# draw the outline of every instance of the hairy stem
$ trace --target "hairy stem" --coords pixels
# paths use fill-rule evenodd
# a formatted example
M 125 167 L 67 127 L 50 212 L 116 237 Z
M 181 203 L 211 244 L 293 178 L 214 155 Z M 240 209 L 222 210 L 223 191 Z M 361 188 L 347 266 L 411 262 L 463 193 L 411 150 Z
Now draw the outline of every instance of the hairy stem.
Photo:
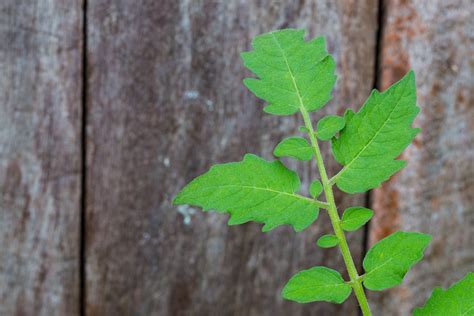
M 331 183 L 328 178 L 319 146 L 309 114 L 303 106 L 300 110 L 302 114 L 306 128 L 308 129 L 308 133 L 315 156 L 325 194 L 326 199 L 328 206 L 327 210 L 336 236 L 339 242 L 339 247 L 349 274 L 350 279 L 350 283 L 353 288 L 361 309 L 364 316 L 368 316 L 372 315 L 370 309 L 364 290 L 361 283 L 361 279 L 357 271 L 348 246 L 344 232 L 340 225 L 341 220 L 338 214 Z

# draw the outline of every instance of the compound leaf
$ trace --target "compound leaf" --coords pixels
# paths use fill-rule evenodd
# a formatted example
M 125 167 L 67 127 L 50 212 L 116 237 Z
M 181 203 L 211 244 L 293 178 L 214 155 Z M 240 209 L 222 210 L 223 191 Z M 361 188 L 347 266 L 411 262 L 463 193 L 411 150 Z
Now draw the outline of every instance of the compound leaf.
M 345 210 L 343 214 L 341 224 L 341 228 L 346 231 L 354 231 L 358 229 L 367 223 L 373 216 L 374 212 L 370 209 L 362 207 L 350 207 Z
M 289 29 L 284 29 L 256 36 L 252 43 L 253 51 L 245 52 L 241 54 L 245 66 L 259 77 L 259 79 L 249 78 L 244 79 L 244 85 L 258 97 L 266 101 L 268 105 L 264 108 L 265 112 L 277 115 L 290 115 L 296 113 L 303 107 L 308 111 L 314 111 L 325 105 L 331 98 L 331 92 L 336 80 L 335 71 L 335 63 L 332 57 L 326 52 L 324 39 L 320 37 L 309 41 L 304 40 L 305 30 Z
M 310 185 L 309 191 L 311 196 L 314 198 L 316 198 L 322 193 L 323 189 L 322 183 L 318 180 L 316 178 Z
M 327 234 L 329 235 L 324 235 L 320 237 L 317 241 L 317 245 L 322 248 L 329 248 L 337 246 L 340 243 L 335 235 Z
M 238 162 L 215 165 L 206 173 L 193 180 L 179 192 L 173 203 L 178 204 L 189 204 L 201 207 L 206 211 L 211 209 L 221 212 L 228 212 L 231 216 L 228 225 L 235 225 L 253 221 L 264 223 L 263 232 L 268 231 L 280 225 L 287 224 L 292 225 L 295 231 L 301 231 L 307 227 L 317 218 L 319 211 L 317 202 L 295 193 L 300 189 L 300 180 L 296 173 L 288 169 L 279 161 L 270 162 L 251 154 L 247 154 L 242 161 Z
M 444 316 L 448 315 L 457 316 L 474 316 L 474 273 L 470 272 L 462 279 L 446 290 L 439 288 L 435 288 L 431 296 L 423 307 L 415 308 L 413 315 L 416 316 Z
M 363 262 L 363 266 L 365 270 L 364 280 L 363 282 L 365 287 L 371 290 L 381 290 L 400 285 L 405 275 L 412 266 L 422 259 L 424 250 L 425 250 L 432 238 L 430 235 L 414 232 L 406 232 L 398 231 L 379 241 L 369 250 Z
M 317 124 L 317 137 L 322 140 L 328 140 L 335 136 L 337 132 L 344 128 L 345 124 L 345 119 L 342 117 L 334 115 L 328 115 L 319 120 Z
M 345 283 L 340 273 L 332 269 L 325 267 L 319 266 L 306 270 L 304 270 L 294 275 L 287 283 L 282 292 L 283 298 L 301 303 L 305 303 L 317 301 L 325 301 L 339 304 L 345 301 L 351 293 L 352 289 L 350 285 Z
M 306 139 L 301 137 L 290 137 L 284 139 L 278 144 L 274 150 L 274 155 L 277 157 L 291 157 L 300 160 L 310 160 L 313 156 L 313 152 L 311 147 Z
M 410 127 L 419 110 L 416 104 L 416 90 L 414 73 L 410 71 L 405 77 L 382 93 L 374 90 L 358 113 L 347 112 L 345 116 L 346 126 L 341 130 L 339 138 L 333 139 L 332 144 L 333 153 L 337 161 L 345 166 L 331 181 L 336 183 L 341 190 L 348 193 L 354 193 L 363 192 L 376 187 L 406 165 L 405 161 L 395 159 L 410 143 L 420 130 Z

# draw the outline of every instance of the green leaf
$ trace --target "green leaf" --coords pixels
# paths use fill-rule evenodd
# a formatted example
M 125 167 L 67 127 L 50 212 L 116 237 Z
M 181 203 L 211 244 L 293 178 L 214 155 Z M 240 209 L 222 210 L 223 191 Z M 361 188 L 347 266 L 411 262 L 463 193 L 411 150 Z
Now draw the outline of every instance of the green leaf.
M 469 272 L 463 279 L 452 285 L 449 289 L 445 290 L 438 288 L 434 289 L 433 293 L 424 306 L 415 309 L 413 315 L 416 316 L 444 316 L 448 315 L 453 316 L 474 316 L 474 273 Z
M 362 207 L 350 207 L 345 210 L 343 214 L 341 224 L 341 228 L 346 231 L 354 231 L 358 229 L 367 223 L 373 216 L 374 212 L 370 209 Z
M 340 273 L 332 269 L 325 267 L 320 266 L 305 270 L 304 270 L 294 275 L 287 283 L 282 292 L 283 298 L 301 303 L 305 303 L 317 301 L 326 301 L 340 304 L 340 303 L 344 302 L 351 293 L 352 289 L 350 285 L 345 283 Z
M 322 192 L 323 191 L 323 187 L 320 181 L 316 179 L 311 184 L 309 190 L 310 194 L 313 198 L 317 198 Z
M 335 136 L 337 132 L 344 128 L 345 124 L 345 119 L 339 116 L 333 115 L 328 115 L 318 121 L 317 126 L 317 137 L 323 141 L 328 140 Z
M 251 221 L 265 223 L 262 230 L 266 232 L 280 225 L 287 224 L 292 225 L 295 231 L 301 231 L 315 221 L 319 213 L 318 202 L 294 193 L 300 189 L 300 180 L 296 173 L 288 169 L 279 161 L 270 162 L 251 154 L 247 154 L 242 161 L 217 165 L 213 166 L 209 171 L 193 180 L 179 192 L 175 199 L 173 204 L 189 204 L 201 207 L 206 211 L 212 209 L 222 212 L 228 212 L 232 216 L 227 224 L 232 225 L 242 224 Z
M 336 236 L 335 235 L 327 234 L 329 235 L 324 235 L 320 237 L 317 241 L 317 245 L 322 248 L 329 248 L 337 246 L 339 242 Z
M 266 101 L 268 105 L 264 108 L 265 112 L 277 115 L 290 115 L 299 111 L 302 106 L 308 111 L 314 111 L 325 105 L 331 98 L 331 92 L 336 80 L 335 71 L 335 63 L 332 57 L 326 52 L 324 39 L 320 37 L 309 41 L 304 40 L 304 30 L 284 29 L 257 36 L 252 43 L 253 51 L 241 53 L 245 66 L 261 79 L 245 78 L 243 84 L 258 97 Z
M 364 286 L 371 290 L 381 290 L 400 285 L 405 275 L 412 266 L 422 259 L 424 250 L 425 250 L 432 238 L 430 235 L 414 232 L 405 232 L 399 231 L 392 234 L 378 242 L 369 250 L 363 262 L 363 266 L 366 272 L 364 276 Z
M 306 139 L 301 137 L 290 137 L 284 139 L 278 144 L 274 150 L 274 155 L 277 157 L 291 157 L 300 160 L 310 160 L 313 156 L 313 152 L 311 147 Z
M 330 182 L 335 183 L 341 190 L 348 193 L 354 193 L 363 192 L 376 187 L 406 165 L 404 160 L 394 160 L 410 143 L 420 130 L 410 127 L 419 110 L 416 104 L 416 90 L 414 73 L 410 71 L 405 77 L 382 93 L 374 90 L 359 112 L 353 114 L 347 111 L 346 120 L 346 126 L 341 130 L 339 138 L 332 140 L 332 149 L 337 161 L 345 166 Z

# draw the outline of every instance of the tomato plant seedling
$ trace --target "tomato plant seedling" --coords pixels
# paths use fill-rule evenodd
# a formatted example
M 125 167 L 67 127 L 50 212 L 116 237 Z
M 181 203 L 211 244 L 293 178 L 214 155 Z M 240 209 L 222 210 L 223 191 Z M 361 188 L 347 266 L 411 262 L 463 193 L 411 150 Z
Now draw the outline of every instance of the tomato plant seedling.
M 345 281 L 339 272 L 328 267 L 318 266 L 296 273 L 288 282 L 282 292 L 283 298 L 301 303 L 320 301 L 343 303 L 353 291 L 364 315 L 372 315 L 364 289 L 379 291 L 399 285 L 410 268 L 421 259 L 431 240 L 431 236 L 423 233 L 398 231 L 377 242 L 367 253 L 363 261 L 364 273 L 360 276 L 353 261 L 344 231 L 354 231 L 364 226 L 372 217 L 373 211 L 363 207 L 351 207 L 345 210 L 341 219 L 338 213 L 333 192 L 333 185 L 350 194 L 365 192 L 378 186 L 404 167 L 406 162 L 397 158 L 412 141 L 420 130 L 411 126 L 417 114 L 415 74 L 411 71 L 384 92 L 373 91 L 357 113 L 348 108 L 343 116 L 329 115 L 319 119 L 315 129 L 309 114 L 320 109 L 330 100 L 336 80 L 334 58 L 326 51 L 324 39 L 320 37 L 308 41 L 304 39 L 304 30 L 284 29 L 257 36 L 252 43 L 253 50 L 241 54 L 244 64 L 257 77 L 244 79 L 245 87 L 267 103 L 263 110 L 267 113 L 280 116 L 300 113 L 305 125 L 299 129 L 307 137 L 293 136 L 282 140 L 273 151 L 276 157 L 289 157 L 300 160 L 315 160 L 320 176 L 311 183 L 309 190 L 311 198 L 299 194 L 301 183 L 298 175 L 278 160 L 268 161 L 252 154 L 245 155 L 241 161 L 216 165 L 184 187 L 174 200 L 174 204 L 191 204 L 207 210 L 230 213 L 229 225 L 242 224 L 251 221 L 262 223 L 264 233 L 283 224 L 291 225 L 297 233 L 305 229 L 317 219 L 320 209 L 327 210 L 334 232 L 321 237 L 316 243 L 322 248 L 339 247 L 350 279 Z M 424 307 L 415 310 L 415 315 L 474 315 L 474 276 L 470 272 L 465 278 L 446 291 L 437 288 Z M 330 141 L 334 158 L 343 168 L 331 178 L 327 173 L 319 145 L 319 141 Z M 324 192 L 324 201 L 318 198 Z

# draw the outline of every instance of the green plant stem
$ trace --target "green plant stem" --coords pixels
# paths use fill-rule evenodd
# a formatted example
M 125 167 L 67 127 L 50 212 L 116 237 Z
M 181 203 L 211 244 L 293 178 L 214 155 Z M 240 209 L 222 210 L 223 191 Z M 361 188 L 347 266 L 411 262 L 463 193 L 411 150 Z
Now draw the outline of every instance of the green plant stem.
M 327 203 L 329 204 L 327 210 L 336 236 L 339 242 L 339 247 L 349 274 L 350 279 L 350 283 L 353 288 L 361 309 L 364 316 L 372 316 L 369 305 L 363 288 L 361 283 L 361 279 L 358 273 L 353 260 L 343 231 L 340 225 L 340 218 L 338 214 L 331 183 L 329 181 L 319 146 L 309 114 L 303 106 L 300 110 L 302 114 L 306 128 L 308 129 L 308 133 L 315 156 L 317 164 L 321 177 L 321 181 L 323 185 Z

